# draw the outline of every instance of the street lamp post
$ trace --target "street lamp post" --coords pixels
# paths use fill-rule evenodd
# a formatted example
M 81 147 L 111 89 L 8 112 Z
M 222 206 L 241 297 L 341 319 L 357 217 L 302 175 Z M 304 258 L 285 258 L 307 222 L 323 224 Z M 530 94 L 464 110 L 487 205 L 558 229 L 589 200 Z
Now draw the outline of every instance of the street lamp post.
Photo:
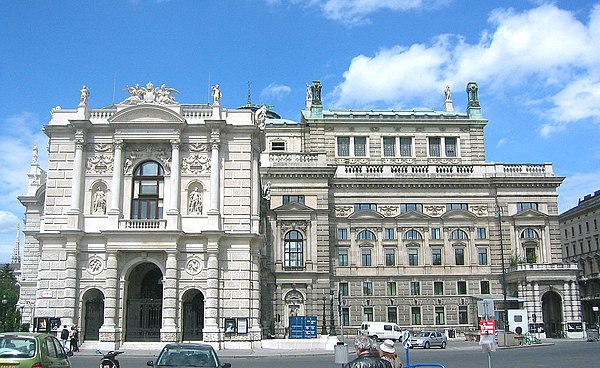
M 1 310 L 2 316 L 2 332 L 5 332 L 6 330 L 6 321 L 7 313 L 6 306 L 8 302 L 6 295 L 3 295 L 1 302 L 2 304 L 2 312 Z
M 327 335 L 326 318 L 326 297 L 323 295 L 322 299 L 323 303 L 322 309 L 323 315 L 322 324 L 321 335 Z
M 334 314 L 334 292 L 332 289 L 330 292 L 330 327 L 329 334 L 333 336 L 336 335 L 335 327 Z
M 506 273 L 505 266 L 504 248 L 503 243 L 502 220 L 501 217 L 501 209 L 500 205 L 496 202 L 498 215 L 499 232 L 500 250 L 501 260 L 502 274 L 501 272 L 502 278 L 503 306 L 504 312 L 504 329 L 505 333 L 508 332 L 509 328 L 508 314 L 507 297 Z

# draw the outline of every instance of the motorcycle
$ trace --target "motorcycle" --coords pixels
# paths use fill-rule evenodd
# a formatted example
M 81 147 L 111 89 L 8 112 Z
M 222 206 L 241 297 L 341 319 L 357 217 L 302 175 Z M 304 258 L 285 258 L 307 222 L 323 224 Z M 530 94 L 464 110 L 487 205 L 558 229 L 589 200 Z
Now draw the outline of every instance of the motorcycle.
M 106 353 L 102 353 L 100 350 L 96 350 L 96 354 L 98 354 L 103 355 L 100 363 L 99 368 L 120 368 L 119 362 L 116 357 L 117 355 L 122 354 L 125 352 L 123 351 L 112 351 L 112 350 Z

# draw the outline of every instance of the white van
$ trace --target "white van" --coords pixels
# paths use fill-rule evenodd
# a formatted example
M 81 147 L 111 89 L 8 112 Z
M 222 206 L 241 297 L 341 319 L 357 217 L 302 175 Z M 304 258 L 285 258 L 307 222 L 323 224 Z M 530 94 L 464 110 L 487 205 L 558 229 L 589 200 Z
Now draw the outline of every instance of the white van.
M 361 334 L 367 335 L 377 340 L 391 339 L 395 341 L 401 339 L 402 333 L 401 329 L 397 324 L 390 322 L 362 322 L 360 330 Z

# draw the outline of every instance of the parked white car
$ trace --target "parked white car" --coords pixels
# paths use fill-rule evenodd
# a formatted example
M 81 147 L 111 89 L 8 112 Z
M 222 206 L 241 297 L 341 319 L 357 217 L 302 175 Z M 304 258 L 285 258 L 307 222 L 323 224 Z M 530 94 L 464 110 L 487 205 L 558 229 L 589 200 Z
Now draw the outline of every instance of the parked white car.
M 377 340 L 381 340 L 390 339 L 394 341 L 398 341 L 401 338 L 402 334 L 401 328 L 396 324 L 391 322 L 363 322 L 361 325 L 360 333 L 368 336 L 372 338 Z
M 410 342 L 413 347 L 422 347 L 426 349 L 430 348 L 432 346 L 438 346 L 445 350 L 447 343 L 447 336 L 437 331 L 422 331 L 411 337 Z

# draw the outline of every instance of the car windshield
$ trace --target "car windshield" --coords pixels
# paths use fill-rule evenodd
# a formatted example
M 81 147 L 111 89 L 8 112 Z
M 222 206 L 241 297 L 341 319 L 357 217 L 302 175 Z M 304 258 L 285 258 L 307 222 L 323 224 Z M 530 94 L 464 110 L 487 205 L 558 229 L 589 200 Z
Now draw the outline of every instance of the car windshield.
M 7 358 L 5 357 L 24 358 L 30 358 L 35 355 L 36 347 L 35 339 L 31 338 L 12 336 L 0 336 L 0 357 Z
M 419 337 L 428 337 L 430 336 L 430 332 L 421 332 L 416 336 Z
M 217 368 L 217 363 L 216 356 L 211 348 L 195 347 L 166 347 L 161 353 L 158 359 L 157 366 L 174 366 L 197 367 Z

